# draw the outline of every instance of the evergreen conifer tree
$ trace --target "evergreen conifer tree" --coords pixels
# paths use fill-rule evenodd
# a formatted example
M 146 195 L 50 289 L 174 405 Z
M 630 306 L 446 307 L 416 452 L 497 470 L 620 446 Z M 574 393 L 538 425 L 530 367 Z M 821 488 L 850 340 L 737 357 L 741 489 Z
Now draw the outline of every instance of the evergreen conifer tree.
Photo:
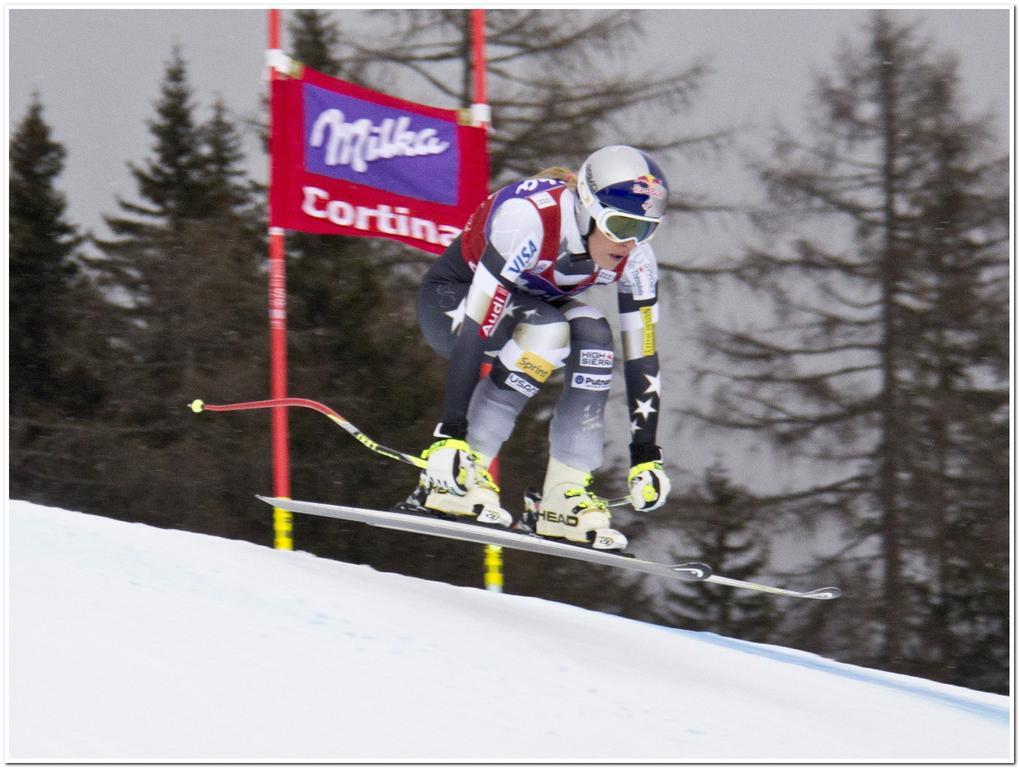
M 10 479 L 12 496 L 46 503 L 75 505 L 79 509 L 96 509 L 94 490 L 102 482 L 101 447 L 111 436 L 101 427 L 108 387 L 105 382 L 115 359 L 103 331 L 107 306 L 82 271 L 79 248 L 83 239 L 67 219 L 65 198 L 55 185 L 67 157 L 63 146 L 55 140 L 43 116 L 43 103 L 36 93 L 23 120 L 16 127 L 10 142 Z
M 10 290 L 12 299 L 10 317 L 10 408 L 16 413 L 29 406 L 29 401 L 52 404 L 60 399 L 62 390 L 66 385 L 61 376 L 61 339 L 68 331 L 67 302 L 80 267 L 73 258 L 82 238 L 66 219 L 66 203 L 63 194 L 56 187 L 56 180 L 63 170 L 66 149 L 52 138 L 51 130 L 43 117 L 43 105 L 36 93 L 26 115 L 16 128 L 10 141 Z
M 251 219 L 254 224 L 259 211 L 255 201 L 257 187 L 247 178 L 242 166 L 244 157 L 239 133 L 227 114 L 227 109 L 222 99 L 218 98 L 213 102 L 211 119 L 199 128 L 198 133 L 201 137 L 201 168 L 202 186 L 206 188 L 207 206 L 205 218 L 225 214 Z
M 115 237 L 96 241 L 103 257 L 90 260 L 110 294 L 117 296 L 122 337 L 117 339 L 124 365 L 115 385 L 121 421 L 135 430 L 119 450 L 132 456 L 119 477 L 118 490 L 131 500 L 123 506 L 141 519 L 193 529 L 245 534 L 257 540 L 271 540 L 271 530 L 251 496 L 267 471 L 268 437 L 245 435 L 245 430 L 194 417 L 184 406 L 196 397 L 229 401 L 263 393 L 265 388 L 265 305 L 263 216 L 254 197 L 254 186 L 244 176 L 238 136 L 221 102 L 214 104 L 209 122 L 199 122 L 183 53 L 175 48 L 165 70 L 154 119 L 148 124 L 153 138 L 152 155 L 140 164 L 128 164 L 137 183 L 138 200 L 119 200 L 120 215 L 105 218 Z

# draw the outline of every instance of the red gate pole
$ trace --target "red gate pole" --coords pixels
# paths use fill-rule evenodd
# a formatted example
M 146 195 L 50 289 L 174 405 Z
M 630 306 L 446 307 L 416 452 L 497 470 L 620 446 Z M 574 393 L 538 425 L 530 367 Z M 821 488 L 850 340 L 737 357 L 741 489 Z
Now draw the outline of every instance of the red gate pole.
M 272 83 L 280 77 L 275 64 L 281 50 L 281 12 L 272 8 L 268 12 L 268 121 L 270 142 L 267 209 L 269 213 L 268 229 L 269 241 L 268 251 L 269 263 L 268 304 L 270 339 L 270 390 L 273 400 L 287 397 L 286 306 L 285 245 L 285 231 L 272 225 L 271 196 L 273 169 L 272 140 Z M 290 465 L 288 441 L 288 421 L 286 408 L 273 408 L 272 413 L 273 484 L 275 497 L 290 498 Z M 274 548 L 288 550 L 293 550 L 292 529 L 292 514 L 284 509 L 273 508 Z
M 491 123 L 491 115 L 486 93 L 485 24 L 485 9 L 472 9 L 471 16 L 472 61 L 473 102 L 471 106 L 472 121 L 483 126 L 488 130 Z M 485 565 L 484 583 L 487 590 L 501 593 L 503 586 L 503 569 L 502 548 L 495 545 L 486 545 L 484 561 Z M 500 482 L 498 457 L 494 457 L 489 468 L 497 484 Z M 486 364 L 487 368 L 482 370 L 482 378 L 488 375 L 490 364 Z
M 488 130 L 491 124 L 491 115 L 490 108 L 487 103 L 486 82 L 485 20 L 485 9 L 475 9 L 471 11 L 472 40 L 473 101 L 471 110 L 474 123 L 483 125 Z

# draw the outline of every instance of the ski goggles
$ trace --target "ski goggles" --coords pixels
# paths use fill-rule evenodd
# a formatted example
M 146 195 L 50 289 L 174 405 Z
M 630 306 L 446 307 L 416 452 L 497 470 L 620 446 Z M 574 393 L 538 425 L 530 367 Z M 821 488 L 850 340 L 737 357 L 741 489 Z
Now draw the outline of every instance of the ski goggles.
M 658 227 L 661 220 L 636 216 L 612 210 L 603 210 L 596 220 L 596 225 L 609 240 L 618 243 L 624 243 L 632 240 L 638 245 L 649 241 Z

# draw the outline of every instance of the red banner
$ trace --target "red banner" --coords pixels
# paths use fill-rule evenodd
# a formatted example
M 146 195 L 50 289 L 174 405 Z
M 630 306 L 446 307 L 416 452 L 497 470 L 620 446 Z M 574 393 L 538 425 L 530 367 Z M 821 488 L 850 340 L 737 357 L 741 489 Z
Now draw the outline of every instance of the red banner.
M 441 253 L 458 234 L 472 211 L 487 197 L 488 161 L 485 128 L 460 125 L 457 111 L 438 109 L 384 95 L 305 68 L 299 78 L 282 78 L 272 82 L 272 110 L 270 226 L 310 233 L 391 238 L 433 253 Z

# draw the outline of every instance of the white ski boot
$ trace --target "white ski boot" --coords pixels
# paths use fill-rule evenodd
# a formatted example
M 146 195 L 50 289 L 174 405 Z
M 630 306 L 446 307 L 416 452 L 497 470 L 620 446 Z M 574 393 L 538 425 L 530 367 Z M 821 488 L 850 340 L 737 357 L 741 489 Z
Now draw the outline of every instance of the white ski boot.
M 609 527 L 611 516 L 605 500 L 591 493 L 588 488 L 593 478 L 589 472 L 573 468 L 550 457 L 542 494 L 536 529 L 536 533 L 544 537 L 563 538 L 571 542 L 581 543 L 597 549 L 622 550 L 628 542 L 624 534 Z
M 500 489 L 486 467 L 490 464 L 490 460 L 477 452 L 462 452 L 466 459 L 462 464 L 464 471 L 458 480 L 465 493 L 461 494 L 436 488 L 429 489 L 423 505 L 430 510 L 453 516 L 471 518 L 480 523 L 509 527 L 513 521 L 511 514 L 501 507 L 499 495 Z

